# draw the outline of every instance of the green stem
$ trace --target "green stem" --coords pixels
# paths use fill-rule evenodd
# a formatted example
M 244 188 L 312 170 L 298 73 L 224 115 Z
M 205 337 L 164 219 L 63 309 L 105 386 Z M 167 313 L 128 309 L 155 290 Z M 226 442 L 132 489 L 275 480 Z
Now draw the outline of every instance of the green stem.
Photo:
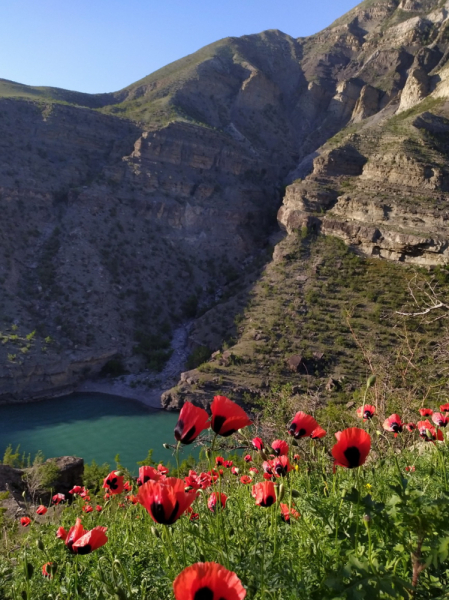
M 185 545 L 184 522 L 181 514 L 180 522 L 181 520 L 181 539 L 183 558 L 183 566 L 186 567 L 187 565 Z M 177 469 L 178 478 L 180 478 L 179 455 L 180 441 L 178 441 L 176 448 L 175 455 L 176 459 Z
M 356 513 L 356 524 L 355 547 L 355 551 L 357 554 L 358 544 L 359 533 L 360 515 L 360 500 L 361 496 L 360 483 L 360 467 L 356 467 L 356 488 L 358 493 Z

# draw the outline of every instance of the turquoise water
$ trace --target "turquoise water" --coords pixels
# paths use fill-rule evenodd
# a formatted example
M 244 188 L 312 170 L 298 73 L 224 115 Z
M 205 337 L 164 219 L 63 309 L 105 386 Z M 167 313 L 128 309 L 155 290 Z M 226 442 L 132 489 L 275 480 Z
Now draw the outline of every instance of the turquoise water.
M 80 393 L 62 397 L 24 404 L 0 405 L 0 461 L 6 446 L 11 443 L 14 449 L 20 443 L 20 450 L 33 455 L 40 450 L 48 457 L 71 455 L 82 457 L 87 463 L 93 459 L 100 464 L 106 462 L 114 466 L 114 456 L 119 453 L 122 464 L 136 474 L 138 468 L 136 462 L 144 459 L 149 449 L 153 448 L 153 460 L 175 463 L 171 452 L 162 447 L 163 443 L 175 443 L 173 432 L 178 417 L 177 413 L 152 410 L 138 402 L 104 394 Z M 182 459 L 192 452 L 189 448 L 187 452 L 182 454 Z

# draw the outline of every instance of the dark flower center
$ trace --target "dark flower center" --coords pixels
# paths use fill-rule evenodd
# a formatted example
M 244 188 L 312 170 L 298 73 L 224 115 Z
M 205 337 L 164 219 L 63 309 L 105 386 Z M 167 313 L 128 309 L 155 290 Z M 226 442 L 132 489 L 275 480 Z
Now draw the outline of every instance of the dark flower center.
M 107 486 L 112 490 L 114 490 L 118 489 L 118 481 L 117 477 L 112 478 L 114 479 L 108 479 L 106 482 Z
M 194 598 L 193 600 L 213 600 L 214 596 L 214 593 L 210 588 L 206 587 L 202 587 L 195 593 Z
M 395 422 L 391 424 L 392 431 L 396 433 L 402 432 L 402 426 Z
M 367 410 L 364 413 L 364 417 L 365 419 L 369 419 L 372 418 L 373 415 L 372 415 L 371 411 Z
M 271 496 L 267 496 L 265 500 L 262 501 L 261 506 L 264 507 L 269 507 L 274 504 L 274 500 L 273 496 L 269 495 Z
M 92 548 L 90 544 L 85 544 L 87 545 L 78 548 L 77 551 L 78 554 L 83 555 L 90 553 L 92 550 Z
M 151 513 L 157 522 L 161 524 L 168 525 L 172 524 L 176 521 L 177 517 L 177 513 L 179 508 L 179 504 L 177 501 L 172 512 L 167 518 L 166 516 L 164 507 L 162 503 L 153 502 L 151 505 Z
M 352 447 L 348 447 L 344 452 L 344 455 L 348 463 L 348 468 L 354 468 L 359 466 L 361 456 L 359 448 L 355 446 L 350 446 Z

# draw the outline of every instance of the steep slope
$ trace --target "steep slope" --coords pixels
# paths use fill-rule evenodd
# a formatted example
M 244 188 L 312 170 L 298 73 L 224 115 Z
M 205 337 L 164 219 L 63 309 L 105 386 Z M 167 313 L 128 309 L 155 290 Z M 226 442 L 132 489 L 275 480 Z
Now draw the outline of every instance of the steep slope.
M 448 3 L 437 1 L 367 0 L 325 30 L 308 38 L 295 39 L 277 30 L 238 38 L 226 38 L 170 65 L 118 92 L 93 96 L 51 88 L 33 88 L 0 79 L 0 178 L 2 219 L 0 320 L 2 363 L 0 400 L 16 400 L 63 392 L 119 354 L 129 368 L 158 367 L 167 355 L 171 329 L 187 317 L 192 318 L 209 309 L 216 315 L 214 341 L 206 336 L 200 319 L 194 329 L 195 344 L 214 350 L 229 328 L 235 313 L 246 301 L 276 221 L 284 184 L 290 183 L 277 219 L 289 235 L 304 227 L 340 237 L 363 254 L 430 265 L 447 263 L 447 233 L 446 229 L 447 109 Z M 223 313 L 218 288 L 239 294 Z

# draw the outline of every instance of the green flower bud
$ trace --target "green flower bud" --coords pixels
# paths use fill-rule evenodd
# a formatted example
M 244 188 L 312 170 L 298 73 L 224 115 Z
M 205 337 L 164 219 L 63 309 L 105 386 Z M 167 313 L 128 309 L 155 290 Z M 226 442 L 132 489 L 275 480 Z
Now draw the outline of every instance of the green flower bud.
M 156 538 L 160 538 L 160 534 L 158 530 L 154 527 L 152 525 L 151 530 L 152 533 Z
M 44 550 L 45 548 L 43 543 L 41 539 L 37 539 L 36 541 L 36 545 L 39 550 Z
M 171 449 L 170 448 L 170 445 L 166 443 L 163 443 L 163 447 L 167 450 Z
M 373 375 L 369 377 L 366 384 L 367 389 L 368 389 L 374 385 L 376 381 L 376 375 Z
M 296 498 L 300 498 L 301 496 L 300 492 L 297 490 L 293 489 L 292 492 L 292 497 Z

